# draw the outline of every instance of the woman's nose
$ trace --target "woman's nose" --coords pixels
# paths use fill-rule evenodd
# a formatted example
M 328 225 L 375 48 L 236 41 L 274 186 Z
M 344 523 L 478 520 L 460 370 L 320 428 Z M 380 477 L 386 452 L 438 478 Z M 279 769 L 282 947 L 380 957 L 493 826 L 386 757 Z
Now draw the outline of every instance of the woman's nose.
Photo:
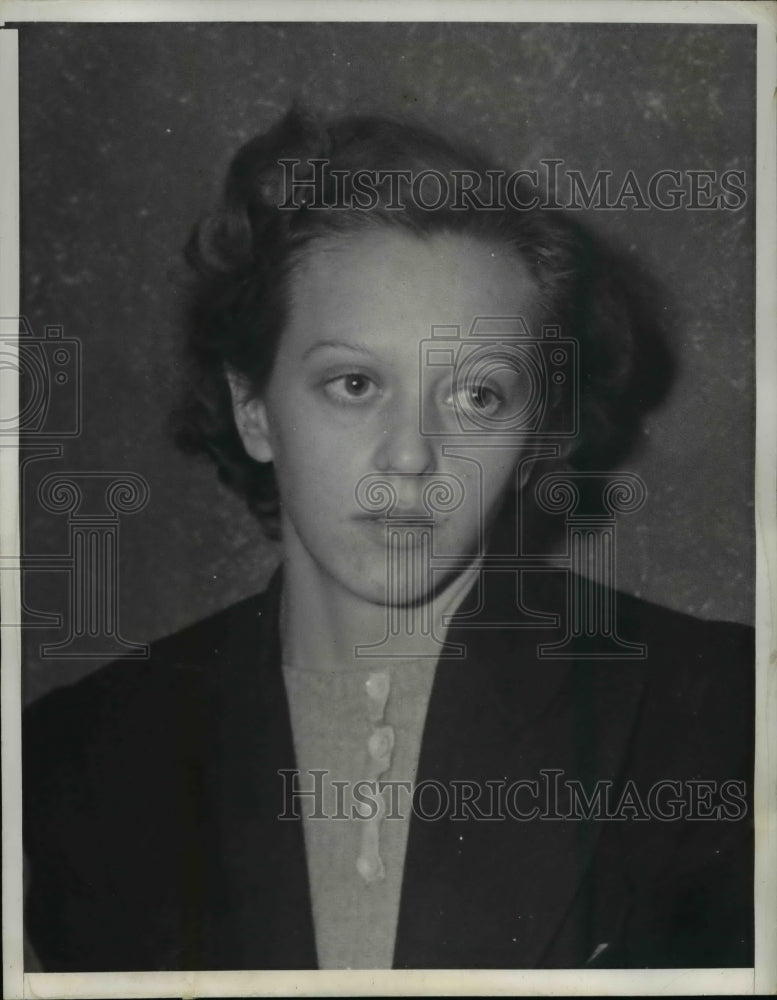
M 433 470 L 435 463 L 434 439 L 421 431 L 419 409 L 411 404 L 398 407 L 387 417 L 375 455 L 376 470 L 381 472 L 424 473 Z

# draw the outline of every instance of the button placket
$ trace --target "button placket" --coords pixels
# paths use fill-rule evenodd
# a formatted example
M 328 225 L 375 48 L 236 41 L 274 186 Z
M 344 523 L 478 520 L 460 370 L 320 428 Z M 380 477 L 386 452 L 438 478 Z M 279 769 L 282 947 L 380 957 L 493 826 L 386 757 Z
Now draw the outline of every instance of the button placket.
M 385 709 L 390 691 L 390 675 L 385 670 L 370 673 L 365 682 L 368 717 L 374 728 L 367 741 L 368 759 L 368 779 L 376 789 L 374 812 L 362 820 L 361 848 L 356 864 L 357 870 L 366 883 L 373 883 L 385 879 L 385 869 L 380 853 L 380 829 L 386 810 L 385 799 L 377 790 L 378 779 L 390 768 L 394 746 L 395 734 L 392 726 L 384 724 Z

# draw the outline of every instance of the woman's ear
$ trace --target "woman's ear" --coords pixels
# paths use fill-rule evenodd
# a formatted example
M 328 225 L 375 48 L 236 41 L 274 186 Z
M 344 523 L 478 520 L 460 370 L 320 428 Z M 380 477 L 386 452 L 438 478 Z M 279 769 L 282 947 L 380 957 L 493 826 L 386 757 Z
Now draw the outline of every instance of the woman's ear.
M 274 460 L 269 424 L 264 401 L 253 392 L 244 377 L 228 370 L 226 374 L 231 394 L 235 423 L 246 452 L 258 462 L 266 463 Z

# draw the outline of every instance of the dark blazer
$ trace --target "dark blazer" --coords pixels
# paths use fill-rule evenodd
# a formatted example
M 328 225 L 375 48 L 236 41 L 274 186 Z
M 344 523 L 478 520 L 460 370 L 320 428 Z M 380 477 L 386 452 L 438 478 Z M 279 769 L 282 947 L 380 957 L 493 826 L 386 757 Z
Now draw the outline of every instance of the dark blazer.
M 506 968 L 752 966 L 752 845 L 753 649 L 751 629 L 729 624 L 707 623 L 619 594 L 618 628 L 622 638 L 647 644 L 646 659 L 597 658 L 598 641 L 579 644 L 577 659 L 541 661 L 536 647 L 559 639 L 565 615 L 555 627 L 509 628 L 520 621 L 513 576 L 494 574 L 485 606 L 486 620 L 503 627 L 452 627 L 449 639 L 467 644 L 464 659 L 442 658 L 437 669 L 420 754 L 417 782 L 528 780 L 559 770 L 558 814 L 568 812 L 567 782 L 610 782 L 616 800 L 630 778 L 641 802 L 657 781 L 680 781 L 681 799 L 696 795 L 696 812 L 723 813 L 719 819 L 647 819 L 637 803 L 618 818 L 455 819 L 450 809 L 437 820 L 411 819 L 394 959 L 396 968 Z M 281 668 L 277 624 L 279 584 L 277 578 L 265 595 L 249 599 L 154 645 L 148 662 L 119 661 L 31 706 L 24 720 L 24 834 L 32 871 L 27 909 L 28 933 L 46 971 L 316 968 L 316 958 L 301 820 L 278 820 L 284 807 L 279 770 L 296 767 Z M 536 573 L 523 587 L 522 607 L 563 612 L 565 590 L 557 573 Z M 697 782 L 745 782 L 744 800 L 711 792 Z

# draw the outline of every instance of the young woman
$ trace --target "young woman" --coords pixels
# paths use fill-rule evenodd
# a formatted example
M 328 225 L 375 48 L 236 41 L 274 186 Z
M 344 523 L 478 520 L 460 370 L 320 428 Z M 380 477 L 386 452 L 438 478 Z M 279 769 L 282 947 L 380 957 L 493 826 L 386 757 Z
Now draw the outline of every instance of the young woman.
M 643 966 L 746 965 L 752 962 L 750 789 L 752 648 L 748 629 L 695 620 L 580 581 L 563 557 L 547 555 L 547 511 L 578 501 L 596 521 L 596 487 L 638 434 L 640 414 L 660 397 L 670 364 L 619 268 L 568 220 L 536 206 L 516 180 L 424 130 L 372 117 L 325 124 L 294 110 L 275 129 L 245 145 L 230 166 L 222 207 L 194 233 L 188 255 L 197 277 L 189 318 L 189 380 L 178 440 L 213 457 L 222 476 L 282 541 L 283 565 L 266 592 L 154 645 L 147 664 L 117 663 L 33 706 L 25 722 L 25 832 L 30 860 L 29 934 L 46 970 L 134 969 Z

